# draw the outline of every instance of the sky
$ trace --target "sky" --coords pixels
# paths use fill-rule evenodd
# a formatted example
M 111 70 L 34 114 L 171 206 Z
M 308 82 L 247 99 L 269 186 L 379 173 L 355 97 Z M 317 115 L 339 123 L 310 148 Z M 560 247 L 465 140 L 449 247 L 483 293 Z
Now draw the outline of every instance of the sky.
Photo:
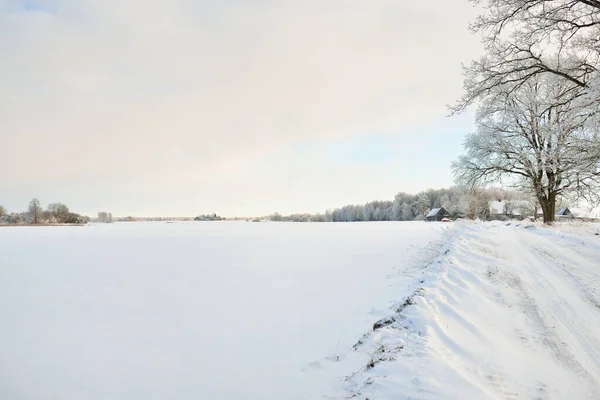
M 393 0 L 220 0 L 105 0 L 0 0 L 0 203 L 10 211 L 23 211 L 34 196 L 43 203 L 64 202 L 73 211 L 92 216 L 103 210 L 118 216 L 190 216 L 212 212 L 225 216 L 258 216 L 272 213 L 319 212 L 349 204 L 390 199 L 399 191 L 410 192 L 453 185 L 450 163 L 461 153 L 465 133 L 473 132 L 473 112 L 449 118 L 447 107 L 462 95 L 461 65 L 482 54 L 479 39 L 466 28 L 478 13 L 467 0 L 414 2 Z

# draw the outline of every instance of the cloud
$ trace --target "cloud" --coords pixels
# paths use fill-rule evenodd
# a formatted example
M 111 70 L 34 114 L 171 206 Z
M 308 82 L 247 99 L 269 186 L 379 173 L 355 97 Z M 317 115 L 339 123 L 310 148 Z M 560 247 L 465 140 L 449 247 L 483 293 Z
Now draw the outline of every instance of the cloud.
M 5 190 L 20 187 L 33 188 L 41 182 L 71 182 L 78 187 L 101 186 L 114 195 L 125 186 L 144 192 L 156 186 L 202 190 L 203 185 L 213 185 L 215 205 L 232 191 L 215 183 L 244 184 L 237 180 L 266 157 L 271 157 L 305 140 L 345 139 L 375 132 L 399 132 L 403 126 L 426 123 L 446 113 L 445 105 L 459 96 L 462 84 L 459 62 L 469 60 L 480 47 L 465 29 L 474 12 L 469 5 L 441 0 L 416 4 L 387 0 L 370 1 L 144 1 L 40 0 L 24 2 L 0 1 L 0 90 L 0 142 L 5 150 L 0 158 L 0 169 L 12 172 L 3 178 Z

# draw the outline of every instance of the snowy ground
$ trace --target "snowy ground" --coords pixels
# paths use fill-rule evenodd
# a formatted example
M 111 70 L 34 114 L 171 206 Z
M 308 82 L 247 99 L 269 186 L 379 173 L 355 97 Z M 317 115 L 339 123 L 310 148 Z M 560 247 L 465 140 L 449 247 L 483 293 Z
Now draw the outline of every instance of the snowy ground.
M 390 301 L 402 297 L 423 269 L 418 268 L 438 254 L 421 251 L 426 246 L 437 250 L 451 228 L 446 224 L 404 223 L 318 224 L 208 222 L 204 223 L 123 223 L 77 227 L 13 227 L 0 229 L 0 399 L 128 399 L 321 399 L 324 394 L 339 398 L 346 394 L 342 378 L 361 368 L 368 360 L 368 354 L 353 350 L 352 345 L 376 321 L 389 313 Z
M 505 223 L 370 223 L 342 224 L 230 223 L 136 223 L 76 227 L 8 228 L 0 230 L 0 399 L 371 399 L 600 399 L 600 224 L 558 224 L 550 229 L 533 223 Z
M 396 308 L 356 345 L 357 351 L 370 356 L 369 362 L 348 379 L 345 385 L 347 398 L 367 399 L 600 399 L 600 234 L 600 224 L 558 224 L 553 229 L 531 224 L 481 223 L 464 225 L 455 231 L 455 235 L 444 247 L 444 253 L 424 271 L 423 276 L 413 283 L 413 295 L 397 304 Z

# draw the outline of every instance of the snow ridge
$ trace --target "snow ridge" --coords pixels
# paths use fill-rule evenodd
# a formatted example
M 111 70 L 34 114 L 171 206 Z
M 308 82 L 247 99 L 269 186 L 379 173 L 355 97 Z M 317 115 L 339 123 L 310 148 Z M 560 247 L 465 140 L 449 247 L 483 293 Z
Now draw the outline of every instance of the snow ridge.
M 600 237 L 584 230 L 582 235 L 566 234 L 557 230 L 528 225 L 495 223 L 476 223 L 461 226 L 415 284 L 412 295 L 397 304 L 392 315 L 374 323 L 373 331 L 362 337 L 353 349 L 369 354 L 369 363 L 344 381 L 344 398 L 361 399 L 565 399 L 600 399 L 600 339 L 597 334 L 600 324 Z

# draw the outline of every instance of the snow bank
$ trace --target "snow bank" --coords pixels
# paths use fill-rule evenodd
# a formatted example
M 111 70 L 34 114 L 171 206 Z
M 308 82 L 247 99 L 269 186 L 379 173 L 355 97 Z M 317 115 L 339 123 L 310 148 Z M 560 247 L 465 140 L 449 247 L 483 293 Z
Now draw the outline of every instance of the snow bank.
M 599 399 L 600 395 L 600 239 L 596 234 L 597 225 L 589 224 L 584 227 L 562 224 L 549 228 L 528 224 L 479 223 L 464 226 L 443 250 L 443 254 L 428 267 L 424 277 L 415 282 L 413 295 L 396 305 L 396 310 L 383 319 L 384 324 L 376 327 L 356 344 L 356 351 L 370 356 L 369 361 L 348 378 L 344 385 L 346 398 L 371 399 Z

